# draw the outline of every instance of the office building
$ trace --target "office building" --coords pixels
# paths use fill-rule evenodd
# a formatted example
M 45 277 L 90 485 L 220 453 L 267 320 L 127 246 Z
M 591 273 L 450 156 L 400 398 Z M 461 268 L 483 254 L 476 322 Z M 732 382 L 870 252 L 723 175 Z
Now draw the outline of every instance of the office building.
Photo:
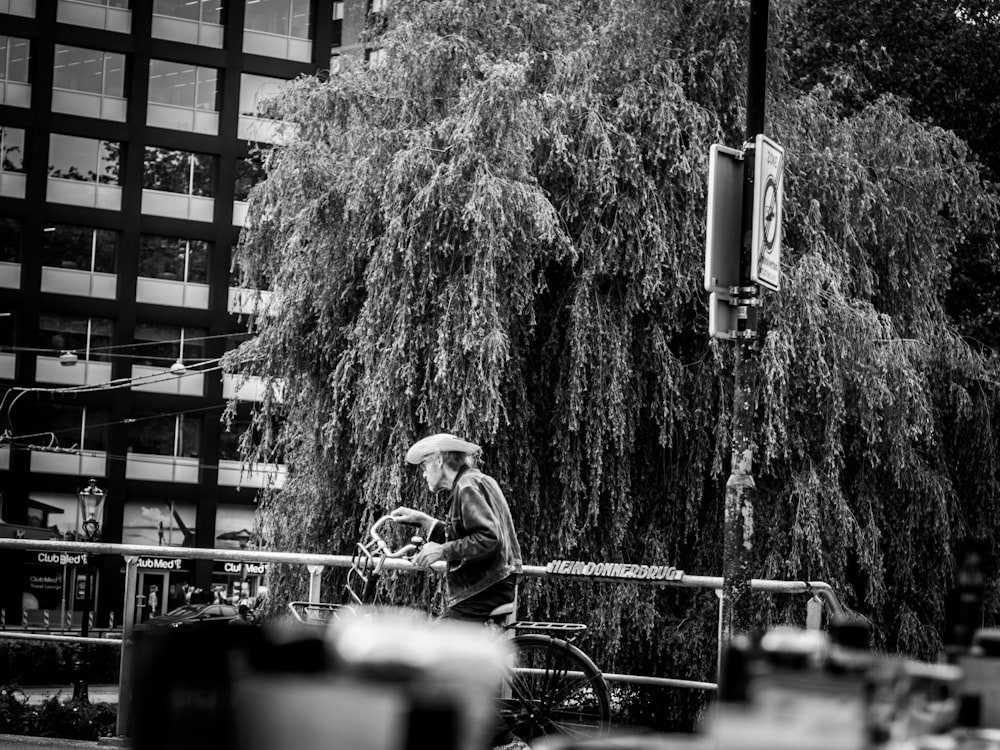
M 232 250 L 247 215 L 247 193 L 262 173 L 255 147 L 275 142 L 279 125 L 259 116 L 260 99 L 294 77 L 330 69 L 340 54 L 362 54 L 358 41 L 370 9 L 366 0 L 0 0 L 0 391 L 4 392 L 0 417 L 0 536 L 81 539 L 85 531 L 78 492 L 91 484 L 105 493 L 99 518 L 102 541 L 132 544 L 236 548 L 252 544 L 254 502 L 262 487 L 282 481 L 283 465 L 242 466 L 237 443 L 261 383 L 222 376 L 216 361 L 245 338 L 245 312 L 252 301 L 233 287 Z M 78 620 L 85 601 L 98 629 L 122 621 L 123 559 L 112 554 L 92 558 L 20 551 L 0 551 L 0 608 L 7 626 L 27 619 L 52 626 Z M 232 597 L 248 578 L 252 589 L 262 569 L 210 561 L 188 562 L 166 556 L 141 559 L 139 589 L 146 598 L 155 585 L 160 613 L 182 602 L 189 587 Z M 220 422 L 226 402 L 235 394 L 242 403 L 229 431 Z M 155 614 L 143 598 L 139 617 Z

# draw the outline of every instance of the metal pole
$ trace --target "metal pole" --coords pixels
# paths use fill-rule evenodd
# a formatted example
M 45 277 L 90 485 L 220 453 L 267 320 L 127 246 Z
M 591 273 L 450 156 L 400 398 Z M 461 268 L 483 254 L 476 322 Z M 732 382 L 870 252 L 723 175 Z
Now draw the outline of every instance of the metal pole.
M 132 664 L 134 641 L 135 604 L 138 576 L 138 556 L 125 556 L 126 574 L 123 614 L 123 625 L 119 685 L 119 702 L 116 727 L 117 737 L 128 737 L 129 719 L 133 681 Z
M 749 625 L 750 574 L 749 567 L 754 531 L 755 486 L 752 471 L 754 449 L 753 432 L 753 398 L 757 345 L 755 331 L 746 329 L 747 308 L 757 302 L 758 289 L 751 279 L 751 251 L 754 162 L 751 150 L 744 162 L 744 184 L 741 225 L 740 281 L 738 298 L 742 304 L 737 307 L 738 327 L 734 353 L 734 386 L 733 395 L 731 473 L 727 481 L 724 508 L 724 545 L 721 638 L 723 648 L 729 644 L 734 634 L 746 630 Z M 763 132 L 765 97 L 768 0 L 750 0 L 747 105 L 747 141 L 752 144 L 757 134 Z
M 80 648 L 77 667 L 77 679 L 74 689 L 73 700 L 89 703 L 88 673 L 88 647 L 85 643 Z M 81 624 L 81 638 L 89 638 L 89 623 L 91 608 L 92 587 L 91 583 L 92 571 L 92 555 L 88 553 L 85 567 L 85 580 L 84 603 Z

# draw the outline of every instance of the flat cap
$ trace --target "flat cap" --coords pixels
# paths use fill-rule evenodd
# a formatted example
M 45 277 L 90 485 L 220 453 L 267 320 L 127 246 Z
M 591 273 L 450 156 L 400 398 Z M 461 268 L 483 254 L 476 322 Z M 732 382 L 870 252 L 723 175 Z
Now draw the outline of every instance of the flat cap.
M 440 452 L 455 452 L 469 454 L 480 452 L 480 446 L 462 439 L 452 434 L 444 433 L 438 433 L 420 439 L 407 450 L 406 461 L 411 464 L 420 464 L 427 456 Z

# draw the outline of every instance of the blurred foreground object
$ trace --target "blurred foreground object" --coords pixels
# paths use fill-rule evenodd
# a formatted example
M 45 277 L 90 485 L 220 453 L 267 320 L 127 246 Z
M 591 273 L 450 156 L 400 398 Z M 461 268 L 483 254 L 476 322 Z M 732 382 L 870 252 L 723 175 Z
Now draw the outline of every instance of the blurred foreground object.
M 494 721 L 497 700 L 509 651 L 505 640 L 478 626 L 437 620 L 406 610 L 363 611 L 340 619 L 324 630 L 288 624 L 271 628 L 231 628 L 212 631 L 197 627 L 146 631 L 137 639 L 135 727 L 132 732 L 135 750 L 287 750 L 315 750 L 337 748 L 356 750 L 407 750 L 428 747 L 459 750 L 479 750 L 485 746 Z
M 747 638 L 735 639 L 725 655 L 718 702 L 703 728 L 718 750 L 863 750 L 878 748 L 918 749 L 944 746 L 936 744 L 955 724 L 958 713 L 958 685 L 962 673 L 955 665 L 919 663 L 875 654 L 868 647 L 868 625 L 859 621 L 832 622 L 829 633 L 782 627 L 766 632 L 756 643 Z

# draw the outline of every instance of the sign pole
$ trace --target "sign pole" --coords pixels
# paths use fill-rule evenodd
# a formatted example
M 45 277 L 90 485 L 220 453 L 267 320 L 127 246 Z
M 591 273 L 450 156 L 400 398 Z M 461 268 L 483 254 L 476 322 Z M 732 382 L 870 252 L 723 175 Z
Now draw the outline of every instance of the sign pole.
M 750 583 L 750 554 L 754 541 L 754 520 L 755 486 L 752 471 L 754 449 L 753 432 L 753 399 L 757 349 L 756 332 L 747 325 L 751 309 L 758 301 L 758 288 L 751 278 L 751 256 L 755 159 L 745 158 L 743 165 L 744 188 L 741 215 L 741 239 L 737 304 L 737 327 L 734 351 L 734 384 L 733 395 L 731 472 L 727 482 L 724 506 L 724 536 L 723 589 L 720 618 L 720 649 L 725 649 L 735 635 L 749 629 Z M 747 105 L 747 142 L 753 144 L 757 135 L 763 132 L 765 99 L 768 0 L 750 0 Z M 719 660 L 719 679 L 723 677 Z

